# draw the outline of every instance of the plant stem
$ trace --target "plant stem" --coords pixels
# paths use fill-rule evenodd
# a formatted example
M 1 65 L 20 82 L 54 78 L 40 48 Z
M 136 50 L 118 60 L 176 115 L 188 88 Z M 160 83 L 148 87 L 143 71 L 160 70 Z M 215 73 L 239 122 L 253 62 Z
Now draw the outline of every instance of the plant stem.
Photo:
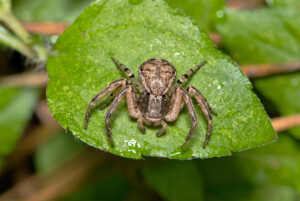
M 0 18 L 10 30 L 14 33 L 27 45 L 31 45 L 32 41 L 30 36 L 28 32 L 24 28 L 21 24 L 14 16 L 11 11 L 10 5 L 10 1 L 6 0 L 7 1 L 3 1 L 3 5 L 1 10 L 0 11 Z
M 7 31 L 1 27 L 0 40 L 1 42 L 11 48 L 16 50 L 25 55 L 33 59 L 37 59 L 40 61 L 45 61 L 47 58 L 47 53 L 45 47 L 42 45 L 37 43 L 33 43 L 31 36 L 18 20 L 16 19 L 11 10 L 11 0 L 1 0 L 0 7 L 0 19 L 5 25 L 12 33 L 11 33 Z
M 278 132 L 286 130 L 292 127 L 299 126 L 300 124 L 300 114 L 295 115 L 287 116 L 282 117 L 274 118 L 270 121 L 272 121 L 272 124 L 276 132 Z
M 294 61 L 296 62 L 292 62 L 283 64 L 272 64 L 254 65 L 244 66 L 242 67 L 242 71 L 250 78 L 259 78 L 277 74 L 294 72 L 300 70 L 300 62 L 298 61 Z
M 0 43 L 1 43 L 11 48 L 16 50 L 25 55 L 29 57 L 34 58 L 36 57 L 36 55 L 31 49 L 31 48 L 26 45 L 20 40 L 5 30 L 1 27 L 0 28 Z

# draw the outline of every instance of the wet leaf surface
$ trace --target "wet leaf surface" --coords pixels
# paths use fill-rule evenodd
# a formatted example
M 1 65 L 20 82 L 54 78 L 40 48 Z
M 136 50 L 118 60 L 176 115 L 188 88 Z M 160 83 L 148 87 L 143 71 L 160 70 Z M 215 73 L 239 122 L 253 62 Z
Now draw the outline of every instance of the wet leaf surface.
M 233 151 L 248 149 L 272 142 L 276 139 L 276 135 L 265 112 L 256 96 L 251 90 L 251 84 L 236 65 L 230 58 L 214 48 L 214 45 L 210 38 L 187 18 L 179 14 L 162 1 L 129 1 L 125 0 L 115 1 L 102 0 L 94 3 L 86 9 L 78 19 L 65 32 L 58 40 L 54 47 L 56 55 L 49 58 L 48 71 L 50 80 L 47 90 L 48 104 L 53 115 L 62 126 L 71 130 L 74 135 L 88 144 L 124 157 L 137 158 L 144 156 L 164 157 L 180 159 L 203 158 L 228 155 Z M 199 119 L 198 127 L 186 149 L 181 150 L 180 146 L 184 141 L 190 127 L 191 122 L 186 109 L 181 112 L 177 120 L 169 124 L 166 134 L 159 138 L 155 136 L 160 127 L 146 126 L 146 133 L 142 134 L 138 128 L 136 120 L 129 117 L 125 100 L 120 104 L 111 121 L 112 133 L 115 146 L 111 147 L 108 142 L 103 118 L 107 109 L 99 111 L 100 102 L 93 110 L 87 131 L 83 127 L 85 113 L 91 99 L 111 82 L 125 76 L 113 63 L 109 58 L 113 56 L 122 62 L 136 74 L 140 64 L 148 59 L 157 57 L 166 59 L 176 67 L 178 76 L 184 74 L 187 70 L 206 59 L 208 63 L 197 72 L 187 84 L 195 86 L 202 92 L 218 115 L 213 117 L 213 129 L 210 142 L 205 150 L 201 147 L 204 141 L 207 123 L 198 106 L 196 106 Z

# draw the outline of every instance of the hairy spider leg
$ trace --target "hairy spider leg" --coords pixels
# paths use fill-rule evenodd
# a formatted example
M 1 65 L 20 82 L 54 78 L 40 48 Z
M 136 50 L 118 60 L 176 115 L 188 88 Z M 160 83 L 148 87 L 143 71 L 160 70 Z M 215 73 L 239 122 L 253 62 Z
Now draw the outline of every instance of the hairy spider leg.
M 181 88 L 180 88 L 182 91 L 183 99 L 185 103 L 187 106 L 189 113 L 190 116 L 192 121 L 192 127 L 191 127 L 189 132 L 186 138 L 186 139 L 185 143 L 181 145 L 181 148 L 184 149 L 186 145 L 189 141 L 198 123 L 198 118 L 194 108 L 192 100 L 189 94 L 185 89 Z
M 117 108 L 120 103 L 126 94 L 126 98 L 129 115 L 133 117 L 134 118 L 138 118 L 141 114 L 141 113 L 138 109 L 136 103 L 136 95 L 134 92 L 133 88 L 129 82 L 129 84 L 119 91 L 110 107 L 109 108 L 105 116 L 105 121 L 107 134 L 110 143 L 113 147 L 114 143 L 111 137 L 111 131 L 109 123 L 111 117 L 114 112 Z
M 105 121 L 107 134 L 109 141 L 112 146 L 114 145 L 114 143 L 111 137 L 111 131 L 109 123 L 111 117 L 113 113 L 116 109 L 119 104 L 126 94 L 126 92 L 129 87 L 130 86 L 126 86 L 117 94 L 115 99 L 114 100 L 112 104 L 109 108 L 105 116 Z
M 184 144 L 182 144 L 181 148 L 183 149 L 186 145 L 190 139 L 198 123 L 198 119 L 193 105 L 192 100 L 188 92 L 184 89 L 178 86 L 174 94 L 171 101 L 171 110 L 166 114 L 165 119 L 165 120 L 170 121 L 172 121 L 176 120 L 182 107 L 182 98 L 188 109 L 188 111 L 192 121 L 192 126 L 186 138 L 186 140 Z
M 124 71 L 129 78 L 134 87 L 141 93 L 142 93 L 146 90 L 144 88 L 141 84 L 136 78 L 134 74 L 123 64 L 121 63 L 113 57 L 111 58 L 112 60 L 120 69 Z
M 188 93 L 195 96 L 196 99 L 203 113 L 206 118 L 208 123 L 207 130 L 206 134 L 205 141 L 202 146 L 204 148 L 206 147 L 209 141 L 210 135 L 211 135 L 212 125 L 212 118 L 211 114 L 217 115 L 218 114 L 214 111 L 212 109 L 209 104 L 205 98 L 200 92 L 200 91 L 195 88 L 196 87 L 190 86 L 187 89 Z
M 116 95 L 121 89 L 119 86 L 118 88 L 113 91 L 105 101 L 99 108 L 100 110 L 104 110 L 107 106 L 108 107 L 115 97 Z
M 167 123 L 162 120 L 161 122 L 162 128 L 157 132 L 156 136 L 159 137 L 167 130 Z
M 113 82 L 107 87 L 102 91 L 99 93 L 91 100 L 89 105 L 85 116 L 84 127 L 86 130 L 88 127 L 88 122 L 90 113 L 94 105 L 106 95 L 111 92 L 118 88 L 119 87 L 124 87 L 126 86 L 128 81 L 124 78 L 117 80 Z
M 208 62 L 206 61 L 202 61 L 201 63 L 190 69 L 183 75 L 178 79 L 176 83 L 172 86 L 168 92 L 168 95 L 171 96 L 173 94 L 177 87 L 181 86 L 190 76 L 203 66 Z

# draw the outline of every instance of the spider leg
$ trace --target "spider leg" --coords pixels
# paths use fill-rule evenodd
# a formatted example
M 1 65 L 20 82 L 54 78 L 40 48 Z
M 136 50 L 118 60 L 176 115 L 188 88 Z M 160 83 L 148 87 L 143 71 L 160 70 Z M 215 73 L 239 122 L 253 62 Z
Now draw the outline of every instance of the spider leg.
M 171 104 L 170 108 L 171 108 L 169 112 L 165 115 L 164 119 L 167 121 L 172 121 L 176 120 L 179 114 L 179 113 L 183 107 L 184 106 L 184 102 L 182 100 L 182 89 L 181 91 L 178 87 L 174 94 L 171 100 Z
M 208 124 L 207 128 L 206 137 L 205 141 L 202 147 L 205 148 L 207 145 L 208 144 L 211 133 L 212 127 L 212 118 L 211 114 L 217 115 L 216 114 L 216 112 L 212 110 L 212 109 L 207 101 L 204 97 L 200 92 L 200 91 L 195 88 L 196 87 L 190 86 L 187 89 L 188 93 L 195 96 L 196 99 L 203 113 L 207 120 Z
M 135 77 L 133 73 L 123 64 L 121 63 L 113 57 L 111 58 L 114 63 L 122 70 L 126 73 L 134 87 L 141 93 L 142 93 L 146 90 L 144 88 L 140 83 Z
M 116 95 L 120 90 L 121 89 L 115 89 L 115 91 L 111 92 L 111 94 L 109 96 L 105 101 L 99 108 L 100 110 L 104 110 L 107 106 L 108 107 L 115 97 Z
M 189 113 L 190 116 L 192 120 L 192 126 L 189 132 L 185 142 L 181 147 L 183 149 L 186 145 L 190 139 L 198 123 L 198 119 L 192 102 L 191 98 L 189 94 L 185 89 L 178 87 L 175 92 L 175 93 L 172 98 L 171 103 L 171 110 L 166 114 L 165 119 L 165 120 L 169 121 L 173 121 L 178 118 L 179 113 L 182 108 L 182 98 L 187 106 Z
M 177 87 L 181 86 L 190 76 L 203 66 L 208 62 L 206 61 L 202 61 L 201 63 L 190 69 L 183 75 L 179 78 L 175 84 L 169 89 L 168 94 L 170 97 L 173 94 Z
M 162 126 L 162 128 L 157 132 L 156 136 L 159 137 L 166 131 L 167 127 L 167 123 L 166 122 L 162 120 L 161 122 Z
M 84 127 L 86 130 L 88 127 L 88 122 L 90 113 L 94 105 L 101 99 L 106 95 L 121 86 L 123 87 L 127 85 L 127 80 L 124 78 L 117 80 L 113 82 L 107 87 L 102 91 L 99 93 L 91 100 L 89 105 L 85 116 Z
M 134 91 L 134 89 L 130 84 L 129 87 L 127 91 L 126 98 L 128 110 L 130 116 L 134 118 L 136 118 L 138 119 L 137 123 L 138 122 L 139 127 L 143 133 L 145 132 L 145 128 L 143 124 L 143 118 L 142 114 L 138 108 L 137 104 L 135 103 L 137 102 L 136 91 Z
M 190 116 L 192 121 L 192 126 L 186 138 L 186 139 L 185 143 L 181 145 L 181 147 L 183 150 L 190 139 L 198 123 L 198 118 L 195 111 L 192 100 L 189 94 L 185 89 L 181 88 L 178 89 L 182 90 L 182 94 L 184 101 L 187 106 L 189 113 Z
M 111 117 L 113 113 L 116 109 L 117 107 L 120 103 L 126 94 L 127 90 L 131 87 L 128 85 L 122 89 L 116 96 L 112 104 L 109 108 L 105 116 L 105 120 L 107 135 L 110 143 L 113 147 L 114 143 L 113 140 L 111 138 L 111 131 L 109 123 Z
M 143 124 L 143 117 L 140 115 L 138 118 L 138 123 L 139 127 L 144 134 L 145 132 L 145 128 Z

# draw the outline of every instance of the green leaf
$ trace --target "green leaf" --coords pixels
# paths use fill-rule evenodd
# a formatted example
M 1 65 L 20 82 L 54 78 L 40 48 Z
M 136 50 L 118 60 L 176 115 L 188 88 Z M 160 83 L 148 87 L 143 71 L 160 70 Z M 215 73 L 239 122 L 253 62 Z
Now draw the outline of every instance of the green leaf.
M 254 11 L 247 11 L 227 10 L 225 19 L 219 24 L 216 27 L 222 38 L 226 49 L 228 49 L 232 57 L 241 64 L 280 63 L 290 61 L 299 60 L 300 56 L 300 12 L 296 9 L 271 8 L 269 9 L 263 9 Z
M 197 161 L 203 175 L 206 188 L 205 189 L 206 196 L 211 199 L 206 200 L 223 201 L 250 201 L 254 200 L 258 201 L 273 200 L 279 201 L 283 200 L 288 201 L 294 201 L 299 199 L 300 180 L 299 179 L 300 172 L 298 167 L 299 161 L 300 148 L 298 143 L 284 133 L 282 133 L 278 141 L 271 145 L 256 149 L 234 154 L 234 156 L 229 158 L 218 158 L 201 161 Z
M 132 4 L 126 0 L 115 1 L 102 0 L 94 3 L 86 9 L 80 17 L 60 37 L 54 47 L 57 54 L 49 58 L 48 64 L 49 82 L 47 90 L 48 105 L 54 117 L 65 128 L 69 128 L 76 137 L 93 146 L 128 158 L 139 158 L 146 156 L 166 157 L 181 159 L 201 158 L 228 155 L 233 151 L 248 149 L 272 142 L 276 139 L 276 135 L 265 112 L 256 96 L 251 90 L 251 84 L 235 63 L 222 53 L 214 48 L 214 45 L 210 38 L 187 18 L 170 9 L 166 3 L 160 0 L 152 1 L 142 1 L 138 4 Z M 206 149 L 201 148 L 205 137 L 207 123 L 198 106 L 195 105 L 199 119 L 199 124 L 188 146 L 182 151 L 180 147 L 184 142 L 191 124 L 187 109 L 183 110 L 175 122 L 169 124 L 166 134 L 159 138 L 155 135 L 160 127 L 146 126 L 146 133 L 142 134 L 137 125 L 137 121 L 129 117 L 125 101 L 122 102 L 113 116 L 111 124 L 115 146 L 113 147 L 108 143 L 104 121 L 104 117 L 107 110 L 101 111 L 96 106 L 92 111 L 88 130 L 83 129 L 84 117 L 90 100 L 113 81 L 126 76 L 113 63 L 109 57 L 113 56 L 130 68 L 132 72 L 137 73 L 139 65 L 146 60 L 157 57 L 163 58 L 171 62 L 177 70 L 178 75 L 183 75 L 187 70 L 204 60 L 209 62 L 192 77 L 188 84 L 195 86 L 201 91 L 218 115 L 213 117 L 213 129 L 210 141 Z
M 46 0 L 13 0 L 13 11 L 18 18 L 24 21 L 46 21 L 69 22 L 73 22 L 76 18 L 84 9 L 86 7 L 93 1 L 91 0 L 50 0 L 52 1 Z
M 69 160 L 74 157 L 75 157 L 84 150 L 84 148 L 83 143 L 80 143 L 73 138 L 69 133 L 64 132 L 60 132 L 60 133 L 56 135 L 42 144 L 38 147 L 35 153 L 34 159 L 35 161 L 35 166 L 38 171 L 46 171 L 53 168 L 57 167 L 67 160 Z
M 277 7 L 281 7 L 293 9 L 299 9 L 300 7 L 300 1 L 296 0 L 267 0 L 267 3 L 272 6 Z
M 200 28 L 201 28 L 207 31 L 214 31 L 214 24 L 217 18 L 222 17 L 224 13 L 223 10 L 224 4 L 225 4 L 223 0 L 212 0 L 208 1 L 204 0 L 184 0 L 186 1 L 178 0 L 167 0 L 169 3 L 181 9 L 194 20 L 196 21 Z
M 300 73 L 295 73 L 293 74 L 279 75 L 266 78 L 257 80 L 254 81 L 254 86 L 266 99 L 271 100 L 274 105 L 281 115 L 285 116 L 289 115 L 298 114 L 300 113 Z M 300 140 L 300 126 L 289 129 L 289 131 Z
M 143 169 L 143 174 L 148 185 L 160 194 L 164 200 L 175 201 L 189 200 L 190 201 L 198 201 L 203 200 L 203 195 L 202 178 L 200 173 L 195 165 L 192 161 L 182 162 L 184 161 L 167 161 L 162 164 L 157 164 L 154 166 L 150 166 Z
M 5 11 L 10 10 L 11 4 L 11 0 L 0 0 L 0 12 L 1 12 Z
M 0 89 L 0 131 L 1 135 L 0 142 L 0 158 L 5 156 L 11 152 L 20 138 L 26 124 L 32 115 L 33 110 L 36 102 L 38 98 L 39 94 L 38 90 L 34 88 L 11 88 L 2 86 Z
M 103 180 L 97 181 L 91 184 L 88 184 L 81 189 L 78 190 L 71 195 L 61 200 L 62 201 L 83 201 L 81 200 L 96 201 L 102 200 L 107 201 L 115 201 L 126 200 L 126 194 L 127 196 L 129 189 L 130 191 L 130 186 L 123 175 L 119 174 L 116 175 Z M 102 176 L 103 178 L 103 172 L 102 174 L 101 172 Z

